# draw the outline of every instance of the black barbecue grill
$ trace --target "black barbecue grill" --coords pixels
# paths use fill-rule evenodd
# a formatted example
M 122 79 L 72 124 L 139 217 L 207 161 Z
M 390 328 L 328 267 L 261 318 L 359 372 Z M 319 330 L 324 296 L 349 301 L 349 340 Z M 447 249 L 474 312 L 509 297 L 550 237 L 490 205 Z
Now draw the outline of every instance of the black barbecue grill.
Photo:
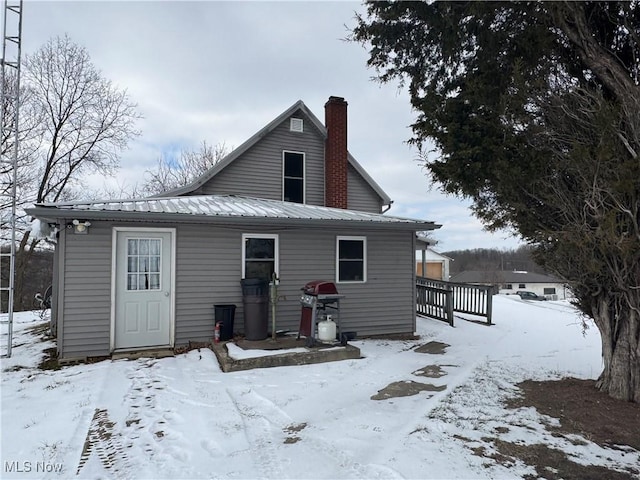
M 302 289 L 300 301 L 302 306 L 298 337 L 303 336 L 307 337 L 307 344 L 311 346 L 315 343 L 315 335 L 319 314 L 326 314 L 329 312 L 335 312 L 334 316 L 339 339 L 341 338 L 340 319 L 340 300 L 345 296 L 338 293 L 335 283 L 321 280 L 308 282 Z

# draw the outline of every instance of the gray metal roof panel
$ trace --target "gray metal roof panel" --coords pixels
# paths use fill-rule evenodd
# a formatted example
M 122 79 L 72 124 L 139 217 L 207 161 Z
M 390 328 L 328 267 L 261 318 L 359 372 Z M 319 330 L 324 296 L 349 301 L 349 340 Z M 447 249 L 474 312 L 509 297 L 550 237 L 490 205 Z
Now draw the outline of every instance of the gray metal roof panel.
M 421 230 L 426 226 L 431 229 L 440 228 L 432 222 L 358 211 L 340 209 L 257 198 L 229 195 L 224 196 L 205 195 L 201 196 L 184 196 L 164 198 L 129 199 L 106 201 L 38 204 L 28 211 L 35 216 L 53 216 L 57 214 L 66 217 L 72 215 L 79 216 L 83 215 L 89 218 L 93 214 L 111 212 L 115 217 L 119 213 L 136 214 L 140 217 L 151 214 L 168 214 L 184 217 L 280 219 L 297 220 L 361 222 L 375 224 L 387 224 L 411 226 Z

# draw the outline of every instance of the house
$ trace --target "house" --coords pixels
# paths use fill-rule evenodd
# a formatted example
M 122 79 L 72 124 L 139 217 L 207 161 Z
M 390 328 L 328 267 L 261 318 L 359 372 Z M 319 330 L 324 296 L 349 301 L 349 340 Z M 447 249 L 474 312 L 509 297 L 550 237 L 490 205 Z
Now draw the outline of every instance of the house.
M 530 291 L 540 296 L 544 296 L 551 300 L 562 300 L 567 298 L 570 294 L 567 284 L 563 282 L 559 279 L 550 275 L 521 271 L 464 271 L 452 276 L 451 282 L 490 285 L 494 285 L 499 292 L 503 294 L 513 294 L 521 290 Z
M 448 281 L 450 276 L 449 271 L 451 258 L 441 254 L 432 249 L 429 243 L 426 243 L 421 250 L 421 258 L 416 264 L 416 275 L 419 277 L 423 277 L 438 280 Z M 418 237 L 417 242 L 418 248 L 424 240 Z
M 415 266 L 416 232 L 440 228 L 432 222 L 383 215 L 393 202 L 347 150 L 347 103 L 340 97 L 331 97 L 325 106 L 325 126 L 300 100 L 191 184 L 154 198 L 39 204 L 27 210 L 29 214 L 58 231 L 54 260 L 52 319 L 57 323 L 58 357 L 65 360 L 107 355 L 121 351 L 183 346 L 192 341 L 210 341 L 214 332 L 214 304 L 236 304 L 235 328 L 242 332 L 243 322 L 241 279 L 270 277 L 273 272 L 280 278 L 277 329 L 298 331 L 300 316 L 300 288 L 310 281 L 319 279 L 335 281 L 341 295 L 341 328 L 363 335 L 414 333 L 415 329 Z

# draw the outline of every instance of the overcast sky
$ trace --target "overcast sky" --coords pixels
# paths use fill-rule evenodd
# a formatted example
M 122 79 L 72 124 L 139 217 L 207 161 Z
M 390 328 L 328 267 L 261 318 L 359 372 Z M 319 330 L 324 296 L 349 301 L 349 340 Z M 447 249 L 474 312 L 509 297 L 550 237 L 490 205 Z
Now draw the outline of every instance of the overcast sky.
M 389 214 L 433 221 L 444 225 L 434 235 L 440 251 L 473 248 L 514 248 L 520 243 L 507 233 L 488 234 L 471 214 L 467 202 L 440 194 L 436 185 L 432 188 L 416 159 L 416 152 L 406 144 L 415 115 L 411 110 L 408 94 L 396 85 L 381 85 L 371 80 L 375 72 L 366 68 L 367 52 L 361 45 L 343 41 L 355 23 L 354 14 L 365 10 L 358 2 L 98 2 L 94 1 L 64 2 L 25 0 L 23 14 L 23 53 L 33 52 L 53 36 L 68 34 L 73 41 L 85 47 L 105 78 L 126 89 L 143 117 L 138 126 L 142 134 L 122 155 L 122 168 L 117 180 L 118 185 L 129 185 L 155 165 L 160 154 L 195 147 L 204 140 L 211 144 L 223 142 L 230 147 L 236 147 L 298 100 L 303 100 L 319 119 L 324 120 L 324 104 L 330 95 L 345 97 L 349 105 L 348 116 L 349 150 L 395 202 Z M 103 179 L 92 179 L 99 186 Z

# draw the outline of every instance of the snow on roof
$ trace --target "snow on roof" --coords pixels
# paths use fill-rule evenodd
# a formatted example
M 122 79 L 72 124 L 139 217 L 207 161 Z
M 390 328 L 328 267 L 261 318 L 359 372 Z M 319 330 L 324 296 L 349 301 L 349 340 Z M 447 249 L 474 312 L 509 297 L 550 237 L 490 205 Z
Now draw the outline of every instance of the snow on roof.
M 417 228 L 439 229 L 439 225 L 427 221 L 390 216 L 380 214 L 310 205 L 265 199 L 231 195 L 218 196 L 213 195 L 154 198 L 84 202 L 74 202 L 38 204 L 33 209 L 28 209 L 29 213 L 37 217 L 60 216 L 66 217 L 70 215 L 91 214 L 104 218 L 109 212 L 115 216 L 137 214 L 171 214 L 188 216 L 238 218 L 246 217 L 251 218 L 302 220 L 366 222 L 364 223 L 405 225 Z

